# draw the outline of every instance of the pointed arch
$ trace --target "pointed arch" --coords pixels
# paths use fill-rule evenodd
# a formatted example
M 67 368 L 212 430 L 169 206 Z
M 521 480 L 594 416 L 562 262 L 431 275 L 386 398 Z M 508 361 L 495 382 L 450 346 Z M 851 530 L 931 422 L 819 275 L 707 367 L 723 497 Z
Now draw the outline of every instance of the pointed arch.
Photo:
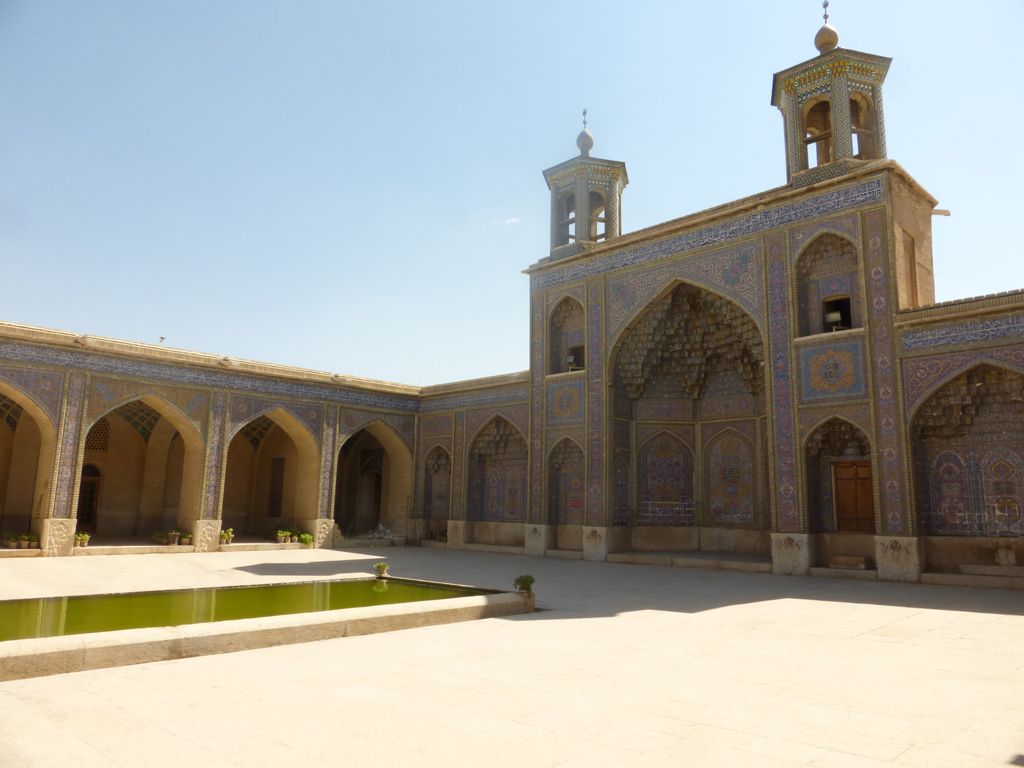
M 229 433 L 222 513 L 222 526 L 262 536 L 274 528 L 296 528 L 304 521 L 316 520 L 319 511 L 320 455 L 319 443 L 307 425 L 290 411 L 280 406 L 272 406 L 255 414 L 245 422 L 234 426 Z
M 431 539 L 437 538 L 443 531 L 446 536 L 447 524 L 451 512 L 452 474 L 452 460 L 449 451 L 436 442 L 427 453 L 424 464 L 422 507 L 422 516 L 424 520 L 424 535 Z
M 56 455 L 57 429 L 45 409 L 28 394 L 0 379 L 0 399 L 6 399 L 9 404 L 4 413 L 6 424 L 0 437 L 0 527 L 8 532 L 33 530 L 39 532 L 39 519 L 48 514 L 52 495 L 54 466 Z
M 876 509 L 870 438 L 858 425 L 838 415 L 821 420 L 808 434 L 804 442 L 805 497 L 808 505 L 810 529 L 816 533 L 874 533 L 876 528 Z
M 565 296 L 556 303 L 549 313 L 547 325 L 548 353 L 548 374 L 564 373 L 584 369 L 586 362 L 586 318 L 583 306 L 577 299 L 571 296 Z
M 636 523 L 643 526 L 695 526 L 694 489 L 693 475 L 694 469 L 692 448 L 670 431 L 662 430 L 649 437 L 638 448 L 638 468 L 639 508 Z
M 705 448 L 705 477 L 704 490 L 706 509 L 711 521 L 717 525 L 752 525 L 755 519 L 757 500 L 756 468 L 758 464 L 753 443 L 746 435 L 734 428 L 725 428 L 715 435 Z
M 914 470 L 915 503 L 920 529 L 931 536 L 1019 537 L 1024 534 L 1021 511 L 1024 506 L 1024 391 L 1024 374 L 1004 364 L 978 363 L 954 373 L 922 399 L 911 419 L 911 446 Z
M 337 464 L 334 509 L 334 518 L 344 535 L 357 536 L 370 532 L 380 525 L 390 530 L 393 536 L 406 536 L 408 532 L 408 520 L 412 497 L 413 465 L 412 455 L 405 441 L 395 428 L 380 418 L 365 424 L 342 441 L 336 457 Z
M 798 251 L 794 261 L 795 295 L 797 299 L 799 336 L 863 327 L 862 293 L 860 270 L 861 258 L 857 244 L 846 234 L 828 228 L 818 233 Z
M 584 519 L 585 493 L 585 455 L 581 446 L 569 437 L 564 437 L 549 449 L 546 461 L 547 469 L 548 499 L 547 521 L 549 525 L 558 526 L 556 533 L 557 549 L 582 549 L 581 531 L 565 531 L 566 526 L 582 526 Z
M 518 428 L 503 416 L 497 415 L 487 421 L 474 436 L 470 445 L 467 477 L 468 481 L 467 521 L 489 523 L 521 523 L 526 521 L 528 453 L 526 441 Z

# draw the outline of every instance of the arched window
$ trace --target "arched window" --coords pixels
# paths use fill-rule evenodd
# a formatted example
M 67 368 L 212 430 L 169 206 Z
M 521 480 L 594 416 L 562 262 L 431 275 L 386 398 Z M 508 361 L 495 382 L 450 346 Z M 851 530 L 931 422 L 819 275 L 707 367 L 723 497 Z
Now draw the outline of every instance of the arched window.
M 604 240 L 607 236 L 607 207 L 604 195 L 597 191 L 591 191 L 589 195 L 590 221 L 588 239 L 594 241 Z
M 565 297 L 555 308 L 551 315 L 549 323 L 549 360 L 548 373 L 553 374 L 581 370 L 585 368 L 585 320 L 583 308 L 579 302 L 570 297 Z
M 856 92 L 851 95 L 850 102 L 850 109 L 853 151 L 854 157 L 860 159 L 878 159 L 877 141 L 875 135 L 875 125 L 874 110 L 869 98 L 863 93 Z
M 556 235 L 556 246 L 565 245 L 576 241 L 577 237 L 576 221 L 577 209 L 575 194 L 570 192 L 561 197 L 557 206 Z
M 831 111 L 831 105 L 827 97 L 810 103 L 804 108 L 803 130 L 805 153 L 805 167 L 810 168 L 816 167 L 830 162 L 834 159 Z
M 800 257 L 797 267 L 800 335 L 804 336 L 861 327 L 862 323 L 859 310 L 858 257 L 856 248 L 853 242 L 827 232 L 814 240 Z

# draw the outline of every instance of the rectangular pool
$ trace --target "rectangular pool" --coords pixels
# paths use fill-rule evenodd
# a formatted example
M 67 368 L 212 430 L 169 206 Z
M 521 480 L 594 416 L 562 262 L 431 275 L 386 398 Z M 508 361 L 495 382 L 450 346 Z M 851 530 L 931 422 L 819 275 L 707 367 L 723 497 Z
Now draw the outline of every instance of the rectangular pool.
M 116 630 L 172 626 L 353 608 L 491 594 L 497 594 L 492 591 L 388 578 L 384 579 L 356 579 L 115 594 L 61 597 L 0 601 L 0 641 L 102 632 Z

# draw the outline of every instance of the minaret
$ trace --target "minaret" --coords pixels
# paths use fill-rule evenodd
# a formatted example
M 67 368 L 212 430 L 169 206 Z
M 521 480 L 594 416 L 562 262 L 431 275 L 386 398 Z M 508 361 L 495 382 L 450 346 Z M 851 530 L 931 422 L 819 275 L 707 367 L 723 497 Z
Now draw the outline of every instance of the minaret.
M 628 181 L 625 164 L 621 162 L 590 157 L 595 140 L 587 127 L 587 111 L 583 109 L 583 128 L 577 138 L 578 156 L 544 171 L 544 176 L 551 193 L 551 259 L 558 259 L 579 253 L 584 245 L 617 237 L 621 232 L 621 194 Z
M 843 175 L 862 161 L 886 158 L 882 94 L 882 85 L 892 59 L 838 47 L 839 37 L 837 30 L 829 23 L 828 0 L 823 0 L 824 24 L 817 33 L 813 42 L 819 53 L 816 57 L 776 74 L 773 79 L 772 104 L 781 110 L 784 121 L 787 161 L 787 181 L 798 187 Z

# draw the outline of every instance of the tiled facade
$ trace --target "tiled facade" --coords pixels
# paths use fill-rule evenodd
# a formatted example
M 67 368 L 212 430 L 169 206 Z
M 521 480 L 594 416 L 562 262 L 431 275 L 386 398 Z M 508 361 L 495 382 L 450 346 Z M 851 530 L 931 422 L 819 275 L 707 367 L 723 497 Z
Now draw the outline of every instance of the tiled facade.
M 0 448 L 4 529 L 41 531 L 46 554 L 70 553 L 69 523 L 79 522 L 88 485 L 83 466 L 121 471 L 86 442 L 94 424 L 145 406 L 162 418 L 118 460 L 137 463 L 146 478 L 137 507 L 123 509 L 120 532 L 138 536 L 159 521 L 195 531 L 199 549 L 213 548 L 229 507 L 253 530 L 273 522 L 310 531 L 323 546 L 367 514 L 399 539 L 594 559 L 621 551 L 700 550 L 770 557 L 777 572 L 800 573 L 854 556 L 881 578 L 914 580 L 922 570 L 955 570 L 962 565 L 1012 567 L 1023 557 L 1024 453 L 1024 291 L 929 305 L 932 197 L 886 155 L 881 90 L 890 60 L 827 45 L 822 54 L 776 75 L 772 99 L 784 117 L 787 185 L 627 235 L 618 231 L 625 164 L 589 157 L 593 137 L 580 135 L 581 154 L 547 171 L 554 217 L 585 194 L 574 215 L 606 217 L 576 224 L 579 236 L 553 217 L 551 253 L 529 267 L 531 346 L 527 372 L 420 389 L 11 326 L 0 326 L 0 389 L 7 416 Z M 100 496 L 92 525 L 101 537 L 112 498 Z

